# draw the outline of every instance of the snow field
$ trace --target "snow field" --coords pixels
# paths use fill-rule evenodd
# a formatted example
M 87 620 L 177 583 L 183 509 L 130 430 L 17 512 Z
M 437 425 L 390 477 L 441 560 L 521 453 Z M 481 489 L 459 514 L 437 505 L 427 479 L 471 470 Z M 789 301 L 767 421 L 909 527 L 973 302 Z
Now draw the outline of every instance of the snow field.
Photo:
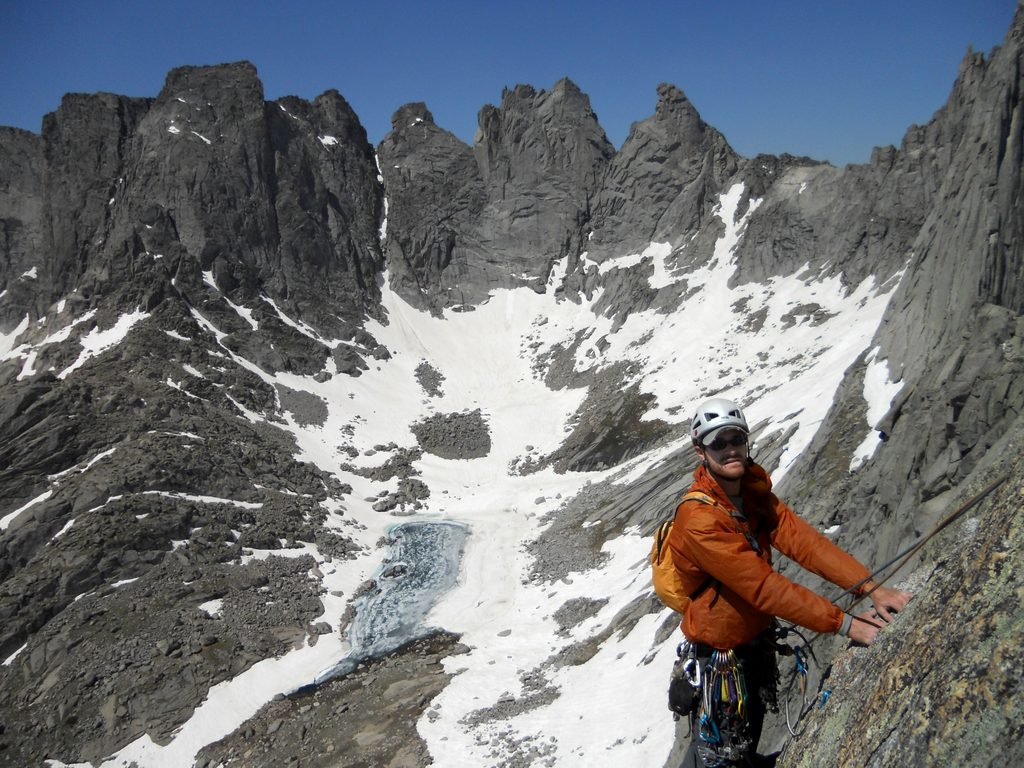
M 417 444 L 410 426 L 431 415 L 479 408 L 490 428 L 492 451 L 484 458 L 456 461 L 425 454 L 414 465 L 431 492 L 420 515 L 456 520 L 471 526 L 457 585 L 434 606 L 427 623 L 461 635 L 471 652 L 448 659 L 444 667 L 455 676 L 417 725 L 437 765 L 447 767 L 493 765 L 521 738 L 546 749 L 559 766 L 661 765 L 672 746 L 674 726 L 664 698 L 676 642 L 654 643 L 667 611 L 642 617 L 624 634 L 612 634 L 586 663 L 556 669 L 543 666 L 560 650 L 594 637 L 633 599 L 649 592 L 648 537 L 632 530 L 604 545 L 609 558 L 602 566 L 552 584 L 529 581 L 531 562 L 523 546 L 542 532 L 542 518 L 592 481 L 631 482 L 687 441 L 662 446 L 606 472 L 516 475 L 509 468 L 518 458 L 547 455 L 562 443 L 585 390 L 550 391 L 532 367 L 537 355 L 589 333 L 574 357 L 577 370 L 627 361 L 640 364 L 636 382 L 658 400 L 647 417 L 685 423 L 698 400 L 716 393 L 743 403 L 752 425 L 765 421 L 764 434 L 796 426 L 774 478 L 779 479 L 813 437 L 832 402 L 844 372 L 869 345 L 895 285 L 883 292 L 869 278 L 848 293 L 838 277 L 818 278 L 804 270 L 760 284 L 728 285 L 735 270 L 734 252 L 757 201 L 740 218 L 735 215 L 744 190 L 738 184 L 722 195 L 717 213 L 726 227 L 708 264 L 684 274 L 675 272 L 672 248 L 664 242 L 601 264 L 599 270 L 652 269 L 651 288 L 679 292 L 700 288 L 677 312 L 636 311 L 613 334 L 611 319 L 594 314 L 601 291 L 577 303 L 524 289 L 498 291 L 474 311 L 436 317 L 413 309 L 385 286 L 382 297 L 389 324 L 368 323 L 367 330 L 392 353 L 389 360 L 366 359 L 371 368 L 358 377 L 335 376 L 324 382 L 288 373 L 271 374 L 224 348 L 223 354 L 267 382 L 319 396 L 328 408 L 323 425 L 303 425 L 285 413 L 285 428 L 296 438 L 298 460 L 309 461 L 354 487 L 351 496 L 327 501 L 332 527 L 351 536 L 364 550 L 355 560 L 328 564 L 312 545 L 253 556 L 312 554 L 319 564 L 312 574 L 325 586 L 323 621 L 336 628 L 349 594 L 380 565 L 375 543 L 399 518 L 372 510 L 373 498 L 397 485 L 369 480 L 342 469 L 345 463 L 364 468 L 381 465 L 389 452 L 371 449 L 394 442 L 404 449 Z M 269 659 L 215 688 L 169 746 L 161 749 L 144 737 L 118 754 L 115 765 L 186 766 L 202 746 L 232 731 L 274 695 L 302 686 L 348 651 L 336 632 L 278 659 Z M 551 702 L 503 720 L 469 725 L 466 717 L 498 703 L 503 696 L 523 697 L 522 675 L 541 669 L 559 695 Z M 598 613 L 559 637 L 553 613 L 570 598 L 608 599 Z M 884 412 L 896 391 L 871 358 L 864 393 L 872 413 Z M 429 397 L 416 380 L 416 368 L 425 360 L 444 377 L 441 397 Z M 782 317 L 802 304 L 818 304 L 820 323 L 799 315 L 787 326 Z M 221 340 L 224 334 L 195 309 L 195 320 Z M 554 269 L 548 285 L 556 284 L 568 266 L 565 258 Z M 257 422 L 266 418 L 236 403 L 241 417 Z M 748 328 L 750 314 L 764 313 L 761 329 Z M 314 330 L 294 320 L 292 326 L 323 342 Z M 252 325 L 250 310 L 228 304 Z M 22 346 L 4 354 L 30 355 Z

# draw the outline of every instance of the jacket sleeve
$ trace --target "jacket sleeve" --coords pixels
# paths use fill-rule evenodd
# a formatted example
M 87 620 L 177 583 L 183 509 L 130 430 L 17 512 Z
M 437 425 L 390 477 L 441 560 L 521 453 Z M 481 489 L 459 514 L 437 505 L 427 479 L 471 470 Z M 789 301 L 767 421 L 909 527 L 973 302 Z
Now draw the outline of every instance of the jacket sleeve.
M 771 535 L 773 546 L 806 569 L 843 588 L 847 589 L 869 578 L 869 572 L 860 562 L 843 550 L 801 518 L 789 507 L 773 495 L 772 500 L 777 523 Z M 855 591 L 860 594 L 865 590 L 862 585 Z
M 677 540 L 682 554 L 744 601 L 763 613 L 779 617 L 818 632 L 837 632 L 842 624 L 843 612 L 825 598 L 779 574 L 752 548 L 743 534 L 732 529 L 725 521 L 705 512 L 697 512 Z M 722 598 L 729 599 L 723 591 Z

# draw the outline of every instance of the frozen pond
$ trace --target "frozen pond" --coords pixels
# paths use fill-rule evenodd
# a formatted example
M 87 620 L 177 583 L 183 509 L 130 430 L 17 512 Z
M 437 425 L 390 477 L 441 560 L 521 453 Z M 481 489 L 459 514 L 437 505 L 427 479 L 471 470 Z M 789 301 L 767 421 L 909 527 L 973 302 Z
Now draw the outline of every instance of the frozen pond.
M 316 676 L 315 685 L 348 673 L 362 660 L 383 655 L 425 633 L 421 623 L 437 599 L 456 583 L 461 556 L 468 529 L 461 523 L 433 520 L 409 522 L 395 526 L 389 532 L 390 552 L 375 578 L 376 588 L 356 601 L 356 616 L 349 630 L 351 650 L 339 663 Z

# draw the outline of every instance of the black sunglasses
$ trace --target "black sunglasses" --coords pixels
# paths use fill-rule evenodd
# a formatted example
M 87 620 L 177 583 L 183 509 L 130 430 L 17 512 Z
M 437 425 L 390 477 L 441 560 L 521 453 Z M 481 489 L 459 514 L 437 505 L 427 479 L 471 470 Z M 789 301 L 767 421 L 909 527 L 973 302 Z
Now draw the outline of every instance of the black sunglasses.
M 723 437 L 716 437 L 712 442 L 705 444 L 705 447 L 717 451 L 724 450 L 727 446 L 738 447 L 747 444 L 747 436 L 740 434 L 728 439 Z

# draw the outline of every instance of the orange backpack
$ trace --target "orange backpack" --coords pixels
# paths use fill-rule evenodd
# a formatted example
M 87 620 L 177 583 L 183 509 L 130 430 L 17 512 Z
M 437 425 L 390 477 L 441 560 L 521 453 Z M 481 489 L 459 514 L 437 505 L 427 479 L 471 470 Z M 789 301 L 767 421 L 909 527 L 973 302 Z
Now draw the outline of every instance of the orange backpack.
M 661 524 L 655 534 L 650 556 L 652 571 L 652 582 L 655 592 L 664 604 L 682 615 L 690 603 L 715 581 L 710 575 L 695 591 L 688 593 L 684 587 L 678 571 L 674 566 L 667 542 L 674 520 L 674 516 Z M 685 495 L 680 503 L 693 500 L 714 506 L 720 506 L 709 496 L 701 492 L 690 492 Z

